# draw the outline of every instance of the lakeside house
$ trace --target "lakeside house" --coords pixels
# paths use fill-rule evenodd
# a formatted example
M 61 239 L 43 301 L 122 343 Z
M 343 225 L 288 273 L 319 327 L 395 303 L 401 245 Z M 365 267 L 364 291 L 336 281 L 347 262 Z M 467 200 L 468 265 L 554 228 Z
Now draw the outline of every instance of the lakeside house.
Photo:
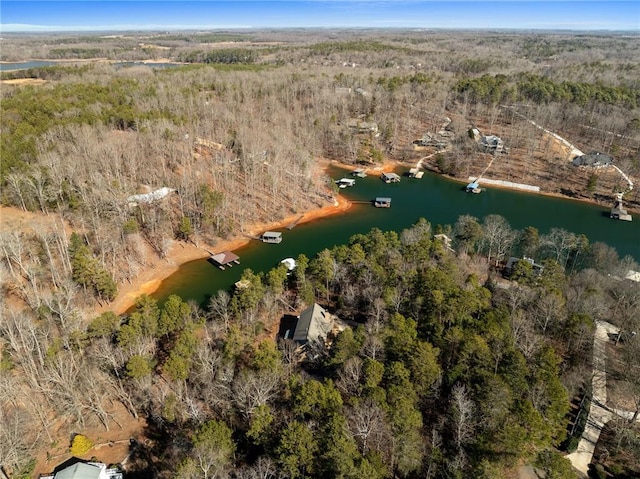
M 376 122 L 365 121 L 357 119 L 351 119 L 346 122 L 346 125 L 352 132 L 360 134 L 367 133 L 372 133 L 377 136 L 379 133 L 379 128 Z
M 336 334 L 345 327 L 339 324 L 338 319 L 317 303 L 313 304 L 301 312 L 297 317 L 289 316 L 285 316 L 282 321 L 279 334 L 282 338 L 294 341 L 298 345 L 298 350 L 306 360 L 313 360 L 328 350 L 331 346 L 332 341 Z
M 450 251 L 454 251 L 452 247 L 452 239 L 448 236 L 445 234 L 436 234 L 433 238 L 439 241 L 444 245 L 446 249 Z
M 576 157 L 572 160 L 572 164 L 577 167 L 583 166 L 597 168 L 609 166 L 613 164 L 614 160 L 610 155 L 605 154 L 595 151 Z
M 512 274 L 516 265 L 522 261 L 526 262 L 530 264 L 534 273 L 539 274 L 544 270 L 544 266 L 536 263 L 534 259 L 524 256 L 523 258 L 509 257 L 504 269 L 504 274 L 507 278 Z
M 123 479 L 123 475 L 121 471 L 115 467 L 108 468 L 106 464 L 98 462 L 86 461 L 74 457 L 59 466 L 51 473 L 40 476 L 40 479 Z
M 502 139 L 494 135 L 486 135 L 481 137 L 479 145 L 482 150 L 486 152 L 494 153 L 498 153 L 504 151 L 504 145 Z
M 129 205 L 133 207 L 140 203 L 152 203 L 166 197 L 171 193 L 178 191 L 168 187 L 163 187 L 149 193 L 132 195 L 127 198 Z

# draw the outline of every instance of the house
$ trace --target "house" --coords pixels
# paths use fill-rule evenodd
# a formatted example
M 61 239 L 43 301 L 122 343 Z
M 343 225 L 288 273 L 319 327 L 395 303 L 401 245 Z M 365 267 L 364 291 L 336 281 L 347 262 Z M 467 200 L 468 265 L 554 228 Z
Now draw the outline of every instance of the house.
M 486 135 L 481 137 L 480 142 L 480 147 L 483 151 L 494 153 L 503 151 L 504 147 L 503 141 L 498 137 L 494 135 Z
M 442 242 L 447 250 L 453 251 L 452 244 L 452 239 L 448 236 L 445 234 L 436 234 L 433 238 L 441 242 Z
M 60 466 L 52 473 L 40 476 L 40 479 L 123 479 L 123 474 L 116 468 L 107 468 L 106 464 L 97 462 L 86 462 L 77 458 L 73 458 Z
M 159 200 L 164 198 L 170 194 L 177 191 L 175 189 L 167 187 L 163 187 L 149 193 L 132 195 L 127 198 L 127 201 L 131 207 L 137 206 L 140 203 L 152 203 Z
M 507 277 L 511 275 L 516 264 L 522 261 L 528 262 L 532 267 L 533 273 L 540 274 L 544 270 L 544 266 L 539 264 L 535 263 L 534 259 L 524 256 L 523 258 L 511 257 L 508 260 L 506 265 L 504 269 L 504 273 Z
M 347 121 L 346 125 L 352 132 L 360 134 L 367 133 L 373 133 L 377 135 L 379 131 L 378 123 L 374 122 L 363 121 L 358 119 L 351 119 Z
M 596 168 L 608 166 L 612 164 L 614 160 L 611 156 L 598 152 L 594 151 L 587 154 L 575 157 L 571 163 L 575 166 L 581 166 L 592 167 Z
M 301 312 L 297 319 L 291 338 L 301 346 L 319 346 L 326 347 L 327 339 L 329 335 L 336 325 L 333 316 L 321 306 L 315 303 Z M 289 335 L 290 331 L 286 331 L 285 338 Z
M 382 173 L 381 178 L 385 183 L 399 183 L 401 178 L 395 173 L 391 172 L 389 173 Z

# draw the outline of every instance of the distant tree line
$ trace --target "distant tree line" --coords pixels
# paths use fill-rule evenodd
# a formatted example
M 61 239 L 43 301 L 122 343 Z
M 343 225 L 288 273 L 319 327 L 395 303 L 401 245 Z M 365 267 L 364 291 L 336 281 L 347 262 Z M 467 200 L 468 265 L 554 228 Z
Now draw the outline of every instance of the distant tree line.
M 469 95 L 473 101 L 489 104 L 505 103 L 517 101 L 529 101 L 539 105 L 552 102 L 569 103 L 585 106 L 592 102 L 622 106 L 626 108 L 636 108 L 640 103 L 640 89 L 621 86 L 609 86 L 599 83 L 575 82 L 567 81 L 559 82 L 540 76 L 532 74 L 521 74 L 516 77 L 509 77 L 503 74 L 495 75 L 484 74 L 480 77 L 460 79 L 454 87 L 460 98 Z

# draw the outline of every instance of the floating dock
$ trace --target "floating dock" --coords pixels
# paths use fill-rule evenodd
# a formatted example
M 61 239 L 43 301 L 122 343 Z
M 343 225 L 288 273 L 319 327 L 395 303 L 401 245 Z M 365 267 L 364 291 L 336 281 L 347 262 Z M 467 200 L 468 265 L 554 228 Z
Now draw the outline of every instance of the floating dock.
M 357 169 L 352 172 L 352 175 L 361 178 L 365 178 L 367 175 L 364 169 Z
M 226 267 L 231 267 L 235 264 L 240 265 L 239 256 L 232 252 L 228 251 L 226 251 L 210 256 L 209 260 L 222 270 L 225 270 Z
M 381 178 L 385 183 L 399 183 L 401 179 L 400 176 L 395 173 L 391 172 L 389 173 L 382 173 Z
M 377 197 L 374 201 L 374 206 L 378 208 L 389 208 L 391 205 L 391 198 L 387 197 Z
M 262 242 L 266 243 L 277 244 L 282 242 L 282 233 L 278 232 L 269 231 L 265 232 L 264 232 L 260 238 Z
M 469 193 L 473 193 L 477 194 L 481 192 L 482 191 L 478 182 L 476 180 L 475 182 L 469 183 L 466 187 L 466 192 Z
M 347 178 L 343 178 L 341 179 L 336 181 L 337 186 L 342 189 L 353 186 L 354 185 L 356 181 L 355 179 Z
M 408 176 L 411 178 L 421 179 L 423 177 L 424 173 L 424 172 L 419 170 L 419 168 L 410 168 Z
M 610 218 L 625 221 L 632 221 L 632 217 L 623 206 L 622 197 L 622 193 L 618 193 L 616 199 L 616 201 L 610 212 Z

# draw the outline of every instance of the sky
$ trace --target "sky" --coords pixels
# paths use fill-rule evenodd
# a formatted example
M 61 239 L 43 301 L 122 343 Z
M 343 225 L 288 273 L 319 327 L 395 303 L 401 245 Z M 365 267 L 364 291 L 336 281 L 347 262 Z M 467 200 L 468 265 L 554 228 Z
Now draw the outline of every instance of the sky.
M 504 29 L 571 30 L 618 30 L 640 32 L 640 0 L 603 1 L 599 0 L 549 1 L 509 0 L 441 0 L 431 1 L 409 0 L 336 0 L 276 1 L 234 0 L 220 1 L 198 0 L 193 1 L 161 0 L 60 1 L 0 0 L 0 32 L 94 31 L 147 30 L 200 30 L 250 28 L 377 28 Z

